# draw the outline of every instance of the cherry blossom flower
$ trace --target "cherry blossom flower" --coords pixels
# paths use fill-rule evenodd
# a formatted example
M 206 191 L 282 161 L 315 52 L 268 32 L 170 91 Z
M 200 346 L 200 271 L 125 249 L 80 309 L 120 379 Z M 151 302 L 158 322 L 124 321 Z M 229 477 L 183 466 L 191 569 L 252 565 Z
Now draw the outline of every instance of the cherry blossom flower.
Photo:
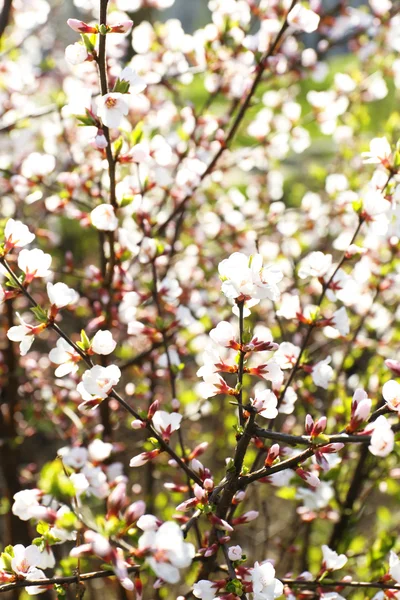
M 251 403 L 257 411 L 258 414 L 267 419 L 273 419 L 277 416 L 278 412 L 277 407 L 278 401 L 276 396 L 271 390 L 266 389 L 261 391 L 256 392 L 254 399 L 250 399 Z
M 56 343 L 56 347 L 51 350 L 49 354 L 49 359 L 56 364 L 60 366 L 55 371 L 55 376 L 60 377 L 77 372 L 78 368 L 79 368 L 78 363 L 81 359 L 81 357 L 69 343 L 62 338 L 59 338 Z
M 35 238 L 35 234 L 32 233 L 27 226 L 20 221 L 15 221 L 13 218 L 8 219 L 4 229 L 5 245 L 5 251 L 7 252 L 15 247 L 22 247 L 32 242 Z
M 122 81 L 128 81 L 130 85 L 129 88 L 129 93 L 134 94 L 138 94 L 145 90 L 147 86 L 145 82 L 134 70 L 129 67 L 125 67 L 120 74 L 118 78 Z
M 380 415 L 373 423 L 373 430 L 369 447 L 371 453 L 376 456 L 385 457 L 394 449 L 394 433 L 387 418 L 383 415 Z
M 235 338 L 235 331 L 233 327 L 230 323 L 225 321 L 221 321 L 215 328 L 211 330 L 209 334 L 211 339 L 216 343 L 222 346 L 230 348 Z
M 25 356 L 31 347 L 33 343 L 35 335 L 39 333 L 47 326 L 45 324 L 37 325 L 39 326 L 30 325 L 21 317 L 19 313 L 16 314 L 20 322 L 20 325 L 14 326 L 9 329 L 7 333 L 7 337 L 12 341 L 16 342 L 20 342 L 20 352 L 21 356 Z
M 48 282 L 46 287 L 48 296 L 52 306 L 55 306 L 58 310 L 70 304 L 74 304 L 79 300 L 79 296 L 77 292 L 62 282 L 58 282 L 55 284 Z
M 400 560 L 396 553 L 392 550 L 390 551 L 389 564 L 389 573 L 393 580 L 394 580 L 398 583 L 400 583 Z
M 65 55 L 66 61 L 72 65 L 77 65 L 83 63 L 89 56 L 86 48 L 84 44 L 77 42 L 67 46 L 65 50 Z
M 260 563 L 255 561 L 254 567 L 251 572 L 251 579 L 252 583 L 254 600 L 272 600 L 279 597 L 283 594 L 283 585 L 279 580 L 275 578 L 275 570 L 271 562 Z
M 98 98 L 98 115 L 101 119 L 104 125 L 111 128 L 118 128 L 122 121 L 123 117 L 127 115 L 129 111 L 129 107 L 128 103 L 124 97 L 125 95 L 118 92 L 111 92 Z
M 138 543 L 139 549 L 151 552 L 151 556 L 146 559 L 147 563 L 158 577 L 164 581 L 172 584 L 177 583 L 180 579 L 180 575 L 179 570 L 190 566 L 195 554 L 195 549 L 193 544 L 185 542 L 183 536 L 182 532 L 178 524 L 174 522 L 165 522 L 156 531 L 153 529 L 147 529 L 139 539 Z M 141 527 L 139 519 L 138 526 Z
M 329 571 L 340 570 L 347 562 L 347 557 L 343 554 L 339 554 L 330 548 L 326 545 L 322 545 L 323 561 L 323 568 Z
M 14 498 L 14 502 L 12 506 L 12 513 L 20 519 L 26 521 L 34 516 L 34 509 L 40 505 L 39 501 L 42 495 L 41 491 L 38 489 L 26 489 L 16 493 L 13 497 Z
M 330 381 L 333 377 L 334 372 L 332 368 L 329 364 L 332 361 L 330 356 L 318 362 L 313 368 L 311 373 L 313 381 L 317 386 L 327 389 Z
M 216 595 L 215 597 L 217 587 L 212 581 L 206 580 L 200 580 L 194 583 L 192 592 L 194 597 L 203 600 L 216 600 Z
M 241 546 L 237 545 L 236 546 L 232 546 L 228 548 L 228 556 L 231 561 L 234 561 L 241 560 L 243 553 Z
M 297 30 L 303 31 L 307 33 L 311 33 L 317 29 L 319 24 L 320 18 L 316 13 L 301 4 L 296 4 L 289 13 L 287 17 L 287 21 L 291 27 Z
M 11 561 L 11 567 L 14 573 L 20 577 L 28 580 L 45 579 L 45 574 L 37 567 L 47 568 L 46 560 L 37 546 L 32 545 L 25 547 L 21 544 L 16 544 L 13 548 L 14 555 Z M 39 594 L 45 591 L 45 589 L 39 586 L 30 586 L 25 589 L 31 595 Z
M 111 332 L 107 330 L 99 330 L 95 335 L 91 341 L 90 349 L 96 354 L 103 355 L 109 355 L 115 350 L 117 343 L 113 338 Z
M 113 207 L 109 204 L 101 204 L 91 211 L 90 215 L 93 226 L 99 230 L 106 231 L 115 231 L 118 226 L 118 219 L 116 215 Z
M 369 152 L 362 152 L 363 162 L 366 164 L 381 164 L 386 167 L 390 165 L 391 155 L 391 147 L 386 137 L 380 138 L 375 138 L 370 141 L 370 148 Z
M 382 390 L 382 394 L 385 400 L 387 405 L 390 409 L 395 411 L 400 412 L 400 384 L 394 380 L 390 380 L 384 384 Z
M 265 267 L 262 266 L 263 259 L 260 254 L 254 255 L 250 258 L 243 253 L 235 252 L 229 258 L 224 260 L 220 263 L 218 268 L 220 276 L 222 280 L 222 291 L 227 298 L 236 299 L 252 299 L 259 300 L 264 298 L 268 298 L 274 301 L 278 299 L 280 293 L 276 284 L 282 279 L 283 275 L 279 269 L 271 266 Z
M 313 252 L 307 256 L 301 261 L 299 269 L 298 274 L 301 279 L 304 279 L 310 276 L 317 277 L 322 277 L 326 274 L 330 267 L 332 262 L 332 255 L 317 251 Z
M 115 365 L 110 365 L 107 367 L 103 367 L 99 365 L 96 365 L 89 370 L 87 370 L 83 375 L 81 384 L 83 389 L 90 395 L 103 399 L 107 397 L 113 386 L 117 384 L 121 376 L 121 370 Z
M 50 273 L 49 269 L 52 261 L 51 255 L 45 253 L 39 249 L 30 250 L 24 249 L 19 253 L 18 260 L 18 266 L 25 274 L 25 281 L 29 282 L 36 278 L 47 277 Z
M 350 328 L 350 324 L 346 309 L 345 307 L 342 307 L 335 312 L 332 318 L 332 323 L 335 328 L 339 331 L 340 335 L 345 336 L 349 334 Z
M 172 433 L 180 428 L 181 421 L 182 419 L 182 415 L 175 413 L 169 413 L 165 411 L 158 410 L 154 414 L 152 420 L 153 425 L 156 431 L 162 435 L 164 439 L 169 439 Z
M 109 458 L 113 449 L 113 444 L 106 442 L 104 442 L 100 439 L 97 438 L 91 442 L 88 447 L 88 454 L 91 461 L 96 463 L 104 461 Z
M 73 447 L 64 447 L 59 449 L 58 453 L 62 458 L 65 465 L 71 467 L 76 470 L 79 470 L 86 466 L 88 459 L 88 451 L 85 447 L 81 446 L 77 446 Z

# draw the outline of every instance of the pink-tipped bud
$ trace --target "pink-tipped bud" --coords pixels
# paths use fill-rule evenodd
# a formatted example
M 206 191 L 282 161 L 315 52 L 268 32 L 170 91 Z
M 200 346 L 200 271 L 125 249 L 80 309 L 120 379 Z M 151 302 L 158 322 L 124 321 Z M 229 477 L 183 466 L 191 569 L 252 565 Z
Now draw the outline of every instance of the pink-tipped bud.
M 187 493 L 189 489 L 187 485 L 177 484 L 170 482 L 166 482 L 163 487 L 170 491 L 178 493 Z
M 131 525 L 137 521 L 141 516 L 145 514 L 146 506 L 144 501 L 139 500 L 129 505 L 125 511 L 124 518 L 128 525 Z
M 191 453 L 189 457 L 190 460 L 194 459 L 203 454 L 207 449 L 209 444 L 207 443 L 209 442 L 202 442 L 202 443 L 195 447 Z
M 69 18 L 67 21 L 68 26 L 75 32 L 83 34 L 98 33 L 98 31 L 96 27 L 90 26 L 81 20 Z
M 296 469 L 296 473 L 309 485 L 312 487 L 318 487 L 320 483 L 320 481 L 317 475 L 313 473 L 305 471 L 305 470 L 300 467 Z
M 199 500 L 195 497 L 196 498 L 191 498 L 184 501 L 177 506 L 176 505 L 176 510 L 184 512 L 197 505 L 197 504 Z
M 325 431 L 327 423 L 327 419 L 324 415 L 316 421 L 312 430 L 311 435 L 313 437 L 317 437 L 322 433 Z
M 392 359 L 387 359 L 386 361 L 385 359 L 385 364 L 392 372 L 398 376 L 400 376 L 400 361 Z
M 209 519 L 213 525 L 215 525 L 216 528 L 220 530 L 232 532 L 233 531 L 233 527 L 228 523 L 224 520 L 220 518 L 215 515 L 211 514 L 210 516 L 209 514 Z
M 266 467 L 270 467 L 279 455 L 280 451 L 280 447 L 277 443 L 272 445 L 268 451 L 268 454 L 266 459 L 265 460 L 265 465 Z
M 214 483 L 212 479 L 210 478 L 206 478 L 203 483 L 204 488 L 208 491 L 208 492 L 213 490 L 214 486 Z
M 171 402 L 171 407 L 174 412 L 175 412 L 179 411 L 181 404 L 179 400 L 175 398 L 173 398 Z
M 305 431 L 307 435 L 311 435 L 312 430 L 314 426 L 314 421 L 311 415 L 309 414 L 307 414 L 305 420 Z
M 160 454 L 160 449 L 156 449 L 148 452 L 144 452 L 132 458 L 130 462 L 130 467 L 138 467 L 142 466 Z
M 207 500 L 207 493 L 201 486 L 196 483 L 195 483 L 193 487 L 193 492 L 195 497 L 199 502 L 203 502 Z
M 145 428 L 146 424 L 142 421 L 138 419 L 136 419 L 131 422 L 131 427 L 135 430 L 142 429 L 140 428 Z
M 150 406 L 148 410 L 147 417 L 149 419 L 150 419 L 154 416 L 155 412 L 159 410 L 160 406 L 160 402 L 157 398 Z
M 209 557 L 213 555 L 217 552 L 218 548 L 218 545 L 215 543 L 207 548 L 204 552 L 204 556 L 207 557 Z
M 259 517 L 259 512 L 257 511 L 252 510 L 245 513 L 239 517 L 236 518 L 231 521 L 234 526 L 250 522 L 254 520 Z
M 232 504 L 235 505 L 237 505 L 244 500 L 246 494 L 245 491 L 241 490 L 237 492 L 236 492 L 232 500 Z
M 126 482 L 119 482 L 116 486 L 111 492 L 108 497 L 107 502 L 107 517 L 113 516 L 117 516 L 122 509 L 126 501 Z
M 109 145 L 102 129 L 98 129 L 96 137 L 94 139 L 94 144 L 97 148 L 101 150 L 106 148 Z
M 131 20 L 126 20 L 116 25 L 111 27 L 111 32 L 114 33 L 127 33 L 131 29 L 133 25 L 133 21 Z

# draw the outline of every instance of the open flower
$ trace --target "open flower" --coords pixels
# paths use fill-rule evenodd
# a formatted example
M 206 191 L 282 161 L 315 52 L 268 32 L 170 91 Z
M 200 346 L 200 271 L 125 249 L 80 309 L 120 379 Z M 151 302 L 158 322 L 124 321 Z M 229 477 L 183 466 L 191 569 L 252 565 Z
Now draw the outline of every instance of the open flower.
M 105 399 L 110 391 L 118 382 L 121 376 L 121 370 L 115 365 L 110 365 L 107 367 L 103 367 L 99 365 L 96 365 L 84 373 L 82 379 L 82 386 L 87 393 L 94 397 Z
M 72 65 L 77 65 L 83 63 L 89 56 L 85 45 L 78 42 L 68 45 L 65 50 L 65 57 L 66 61 Z
M 251 403 L 257 411 L 258 414 L 267 419 L 273 419 L 278 415 L 277 405 L 278 401 L 276 395 L 270 390 L 266 389 L 261 391 L 257 391 L 254 399 L 251 399 Z
M 79 300 L 79 296 L 77 292 L 62 282 L 57 282 L 55 285 L 48 281 L 47 286 L 47 293 L 52 306 L 55 306 L 58 310 L 70 304 L 74 304 Z
M 179 429 L 182 419 L 182 415 L 177 413 L 169 413 L 165 411 L 157 410 L 152 419 L 153 425 L 156 431 L 162 435 L 164 439 L 169 439 L 173 432 Z
M 101 330 L 96 333 L 91 342 L 91 349 L 95 354 L 104 355 L 108 355 L 112 353 L 115 349 L 117 342 L 113 339 L 111 331 L 106 330 Z
M 55 371 L 55 377 L 62 377 L 66 375 L 75 373 L 78 369 L 78 363 L 81 359 L 81 357 L 67 341 L 62 338 L 58 338 L 56 345 L 56 348 L 53 348 L 49 354 L 50 361 L 58 365 L 59 365 Z
M 338 570 L 342 568 L 346 564 L 348 559 L 344 554 L 339 554 L 330 548 L 326 545 L 322 545 L 323 561 L 323 568 L 330 571 Z
M 263 260 L 262 256 L 258 254 L 249 257 L 242 253 L 234 252 L 229 258 L 222 261 L 219 265 L 218 269 L 222 282 L 222 291 L 227 298 L 240 300 L 253 299 L 257 300 L 268 298 L 274 301 L 278 299 L 280 294 L 279 290 L 276 284 L 283 279 L 283 274 L 278 268 L 270 266 L 266 267 L 262 266 Z
M 113 128 L 118 128 L 124 116 L 128 115 L 129 106 L 125 98 L 126 95 L 118 92 L 111 92 L 98 98 L 98 116 L 101 118 L 103 125 Z
M 16 342 L 20 342 L 20 352 L 21 356 L 26 355 L 33 343 L 35 335 L 41 332 L 46 326 L 45 324 L 41 324 L 36 326 L 28 324 L 20 315 L 21 314 L 17 313 L 16 314 L 20 322 L 20 325 L 14 326 L 9 329 L 7 333 L 7 337 L 12 341 Z
M 383 386 L 382 390 L 382 394 L 385 400 L 387 405 L 390 409 L 395 411 L 400 412 L 400 384 L 394 380 L 388 380 Z
M 386 137 L 379 138 L 375 138 L 370 141 L 370 148 L 369 152 L 362 152 L 363 162 L 366 164 L 381 164 L 386 167 L 390 165 L 391 155 L 391 147 Z
M 103 203 L 105 204 L 101 204 L 91 211 L 90 215 L 93 226 L 99 230 L 106 231 L 115 231 L 118 226 L 118 219 L 115 213 L 113 206 Z
M 314 31 L 318 28 L 320 17 L 313 11 L 307 8 L 301 4 L 296 4 L 289 13 L 287 17 L 287 21 L 291 27 L 297 30 L 307 32 L 305 33 L 310 33 Z
M 266 562 L 262 563 L 256 562 L 255 563 L 251 573 L 251 577 L 253 589 L 253 596 L 254 600 L 272 600 L 282 595 L 283 591 L 283 586 L 282 582 L 275 578 L 275 570 L 271 562 Z
M 31 250 L 23 249 L 18 256 L 18 266 L 25 274 L 25 282 L 30 282 L 35 278 L 47 277 L 50 273 L 49 269 L 52 261 L 51 255 L 43 252 L 42 250 L 36 248 Z
M 5 249 L 7 253 L 10 250 L 15 247 L 22 247 L 30 243 L 34 240 L 35 236 L 29 229 L 27 226 L 20 221 L 16 221 L 10 217 L 7 222 L 5 226 L 4 232 L 5 242 Z
M 193 545 L 184 541 L 183 534 L 178 524 L 174 522 L 165 522 L 155 531 L 154 529 L 146 530 L 139 539 L 139 549 L 146 550 L 152 554 L 146 560 L 147 563 L 158 577 L 164 581 L 172 584 L 177 583 L 180 579 L 180 575 L 179 570 L 190 566 L 195 555 L 195 549 Z
M 373 427 L 374 427 L 369 447 L 371 453 L 376 456 L 385 457 L 394 449 L 394 433 L 388 421 L 385 416 L 381 415 L 373 423 Z

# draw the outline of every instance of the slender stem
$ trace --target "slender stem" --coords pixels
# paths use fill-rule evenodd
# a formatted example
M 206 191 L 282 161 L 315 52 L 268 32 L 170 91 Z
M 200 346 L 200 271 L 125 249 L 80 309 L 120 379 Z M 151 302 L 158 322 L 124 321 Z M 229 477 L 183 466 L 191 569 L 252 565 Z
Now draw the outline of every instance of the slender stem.
M 44 587 L 52 585 L 67 585 L 84 581 L 101 578 L 115 577 L 116 576 L 114 572 L 109 570 L 101 570 L 103 571 L 98 571 L 86 573 L 82 573 L 70 576 L 53 577 L 51 578 L 36 580 L 19 580 L 0 586 L 0 593 L 7 592 L 14 589 L 38 586 Z M 140 567 L 136 566 L 127 567 L 128 572 L 131 573 L 138 572 Z
M 124 407 L 134 418 L 142 421 L 152 437 L 156 438 L 161 448 L 169 454 L 185 472 L 186 474 L 190 475 L 191 479 L 202 486 L 202 480 L 197 475 L 174 451 L 164 440 L 152 426 L 149 422 L 143 420 L 141 416 L 113 389 L 109 393 L 109 397 L 116 399 L 120 405 Z M 63 330 L 55 322 L 49 322 L 48 327 L 52 329 L 61 337 L 70 344 L 81 357 L 90 369 L 94 365 L 92 361 L 81 348 L 75 344 Z M 22 292 L 29 300 L 31 304 L 35 307 L 39 306 L 26 288 L 21 283 L 18 278 L 8 264 L 5 258 L 1 257 L 0 262 L 6 269 L 14 281 L 18 286 Z

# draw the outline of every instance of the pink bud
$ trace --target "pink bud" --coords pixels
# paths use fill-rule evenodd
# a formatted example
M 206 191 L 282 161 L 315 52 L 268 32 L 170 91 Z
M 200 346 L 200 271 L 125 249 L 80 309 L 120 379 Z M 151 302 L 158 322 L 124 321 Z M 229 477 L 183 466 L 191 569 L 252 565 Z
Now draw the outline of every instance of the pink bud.
M 212 491 L 214 487 L 214 483 L 212 479 L 210 478 L 206 478 L 203 483 L 204 487 L 207 491 Z
M 126 522 L 130 525 L 136 522 L 141 516 L 145 514 L 146 506 L 144 501 L 139 500 L 139 501 L 133 503 L 128 506 L 125 512 L 124 518 Z
M 279 455 L 280 451 L 280 447 L 277 443 L 272 445 L 268 452 L 267 458 L 266 458 L 265 462 L 265 466 L 270 467 Z
M 325 416 L 321 416 L 316 422 L 312 430 L 311 437 L 316 437 L 322 433 L 323 433 L 326 427 L 327 423 L 327 419 Z
M 385 360 L 385 365 L 394 373 L 399 376 L 400 376 L 400 361 L 392 359 L 389 359 Z
M 204 442 L 195 447 L 191 454 L 189 458 L 192 459 L 196 458 L 202 454 L 207 450 L 209 444 L 207 443 L 209 442 Z
M 173 398 L 171 402 L 171 407 L 174 412 L 178 411 L 181 405 L 181 404 L 178 399 L 174 398 Z
M 311 435 L 312 430 L 314 425 L 314 421 L 311 415 L 309 414 L 306 415 L 305 424 L 305 430 L 307 435 Z
M 129 31 L 132 27 L 133 25 L 133 21 L 131 20 L 126 20 L 116 25 L 111 27 L 111 32 L 114 33 L 125 33 Z
M 136 419 L 131 422 L 131 427 L 136 430 L 139 429 L 143 428 L 145 427 L 145 423 L 142 421 L 138 419 Z
M 157 410 L 159 410 L 160 406 L 160 402 L 157 398 L 150 406 L 148 410 L 147 418 L 150 419 L 152 418 Z
M 126 482 L 120 482 L 111 492 L 108 497 L 107 502 L 107 507 L 108 511 L 107 513 L 107 517 L 113 516 L 117 516 L 122 508 L 126 501 Z
M 103 132 L 103 130 L 99 129 L 95 138 L 94 137 L 94 142 L 95 146 L 99 149 L 103 149 L 107 147 L 108 143 L 106 138 Z
M 67 21 L 68 26 L 73 30 L 78 33 L 86 33 L 84 34 L 93 33 L 98 33 L 97 28 L 95 27 L 90 26 L 81 20 L 69 18 Z
M 205 491 L 201 486 L 196 483 L 195 483 L 193 487 L 193 491 L 196 498 L 199 502 L 203 502 L 207 497 L 207 495 Z
M 237 492 L 236 492 L 233 498 L 232 503 L 232 504 L 236 505 L 243 501 L 245 497 L 245 491 L 241 490 Z

